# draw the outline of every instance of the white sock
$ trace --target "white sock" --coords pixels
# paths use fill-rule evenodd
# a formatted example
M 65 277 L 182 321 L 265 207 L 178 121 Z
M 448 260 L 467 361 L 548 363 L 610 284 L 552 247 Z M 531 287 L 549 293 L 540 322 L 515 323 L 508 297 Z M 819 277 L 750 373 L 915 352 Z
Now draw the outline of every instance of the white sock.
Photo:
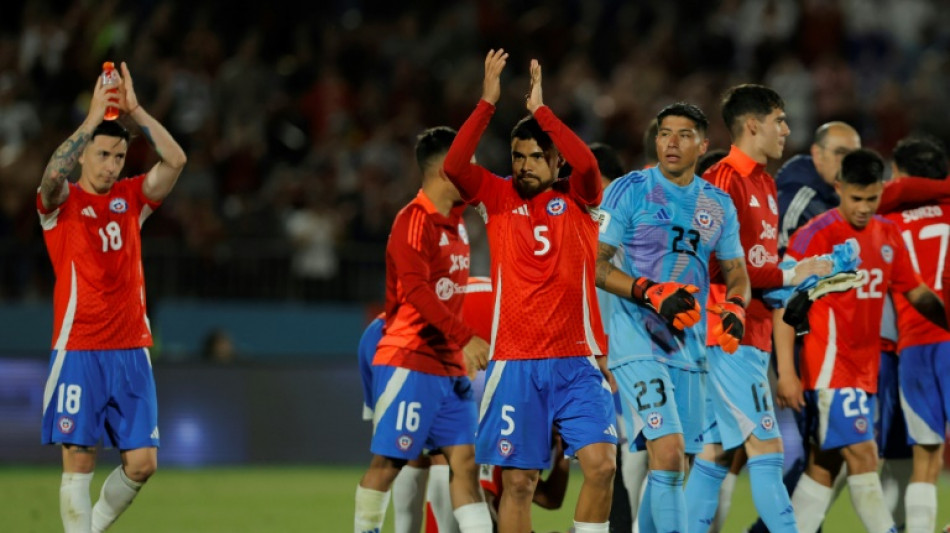
M 847 479 L 853 506 L 868 533 L 887 533 L 896 529 L 893 519 L 884 502 L 880 479 L 876 471 L 862 474 L 850 475 Z
M 628 493 L 628 498 L 631 510 L 631 518 L 634 524 L 637 522 L 637 515 L 639 507 L 642 486 L 649 470 L 648 463 L 648 455 L 646 451 L 631 452 L 628 446 L 625 445 L 621 447 L 621 466 L 623 483 Z
M 379 533 L 382 527 L 390 497 L 390 491 L 383 492 L 365 488 L 359 485 L 356 490 L 355 529 L 355 533 Z
M 454 511 L 454 515 L 458 523 L 460 533 L 493 533 L 493 525 L 490 513 L 486 502 L 475 502 L 458 507 Z
M 450 469 L 449 465 L 431 465 L 430 470 L 426 497 L 431 506 L 438 530 L 442 532 L 450 532 L 457 531 L 459 527 L 453 509 L 449 491 Z
M 609 533 L 609 522 L 599 523 L 591 523 L 574 521 L 574 527 L 573 529 L 574 533 Z
M 719 496 L 719 504 L 711 527 L 708 533 L 717 533 L 721 531 L 731 507 L 731 500 L 737 479 L 737 475 L 729 472 L 724 479 L 720 487 Z
M 899 531 L 904 530 L 905 520 L 905 508 L 903 500 L 913 469 L 913 459 L 886 459 L 880 473 L 881 482 L 885 503 L 896 523 Z
M 936 486 L 930 483 L 914 482 L 907 486 L 905 501 L 906 511 L 906 533 L 932 533 L 936 526 L 937 502 L 937 493 Z
M 89 533 L 91 529 L 91 499 L 89 491 L 91 481 L 94 473 L 67 473 L 63 472 L 60 490 L 60 511 L 65 533 Z
M 798 482 L 791 499 L 797 526 L 800 533 L 815 533 L 821 525 L 832 497 L 832 489 L 820 484 L 806 474 L 803 474 Z
M 425 487 L 429 469 L 406 465 L 402 467 L 391 488 L 394 517 L 394 527 L 395 533 L 417 533 L 422 529 L 424 514 Z
M 92 510 L 92 533 L 100 533 L 106 530 L 129 506 L 138 493 L 143 483 L 134 481 L 127 477 L 121 464 L 109 474 L 102 487 L 99 499 Z

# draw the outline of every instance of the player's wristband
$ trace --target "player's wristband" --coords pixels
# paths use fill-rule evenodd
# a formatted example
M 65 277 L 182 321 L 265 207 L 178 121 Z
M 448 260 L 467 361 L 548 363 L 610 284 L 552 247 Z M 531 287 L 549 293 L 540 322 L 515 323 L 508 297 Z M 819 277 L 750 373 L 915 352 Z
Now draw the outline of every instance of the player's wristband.
M 635 280 L 631 288 L 631 299 L 635 301 L 644 302 L 646 298 L 645 294 L 647 289 L 648 289 L 656 283 L 645 277 L 640 277 Z
M 747 302 L 746 304 L 745 299 L 738 295 L 730 297 L 725 301 L 733 303 L 745 309 L 747 306 Z

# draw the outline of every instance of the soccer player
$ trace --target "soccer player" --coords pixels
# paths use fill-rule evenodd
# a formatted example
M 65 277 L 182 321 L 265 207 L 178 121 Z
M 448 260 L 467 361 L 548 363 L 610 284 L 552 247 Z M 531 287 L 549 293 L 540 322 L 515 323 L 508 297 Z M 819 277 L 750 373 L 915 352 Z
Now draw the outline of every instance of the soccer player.
M 913 445 L 912 471 L 904 498 L 907 533 L 933 532 L 935 528 L 937 507 L 936 484 L 941 467 L 946 423 L 950 414 L 950 386 L 947 382 L 950 369 L 950 334 L 927 321 L 899 294 L 894 294 L 893 299 L 898 318 L 897 371 L 892 380 L 899 381 L 904 417 L 894 417 L 893 421 L 902 425 L 894 431 L 883 431 L 887 436 L 907 437 Z M 909 206 L 885 215 L 901 229 L 912 262 L 926 284 L 935 291 L 941 291 L 950 281 L 945 262 L 950 234 L 950 197 L 934 197 L 939 199 Z M 948 174 L 947 154 L 937 142 L 924 138 L 908 138 L 899 142 L 893 152 L 892 175 L 895 180 L 910 176 L 944 181 Z M 889 422 L 883 415 L 886 408 L 901 409 L 898 405 L 882 405 L 882 420 Z
M 425 130 L 416 141 L 416 158 L 423 175 L 422 188 L 414 199 L 397 214 L 387 246 L 386 326 L 373 360 L 373 459 L 356 490 L 355 532 L 378 532 L 383 522 L 390 487 L 405 463 L 418 457 L 423 449 L 440 449 L 448 461 L 452 475 L 449 487 L 455 516 L 461 532 L 492 532 L 491 518 L 478 485 L 478 471 L 474 461 L 474 434 L 476 411 L 470 379 L 465 376 L 485 367 L 489 346 L 460 317 L 468 277 L 469 243 L 461 215 L 464 208 L 459 193 L 442 170 L 442 162 L 457 133 L 452 128 L 438 127 Z
M 557 425 L 568 455 L 578 457 L 584 476 L 574 516 L 576 533 L 606 532 L 615 467 L 616 445 L 615 413 L 607 380 L 606 362 L 601 356 L 606 348 L 593 280 L 597 226 L 590 210 L 600 202 L 602 189 L 597 163 L 589 148 L 552 113 L 542 100 L 541 66 L 532 59 L 526 107 L 532 115 L 516 123 L 511 135 L 512 176 L 504 179 L 470 161 L 501 95 L 500 76 L 509 55 L 502 50 L 490 50 L 486 56 L 482 98 L 462 127 L 445 160 L 445 170 L 468 203 L 476 205 L 485 219 L 491 254 L 491 274 L 495 300 L 491 357 L 477 435 L 477 463 L 503 466 L 504 491 L 499 506 L 499 529 L 502 533 L 531 531 L 530 509 L 540 471 L 550 466 L 552 425 Z M 568 178 L 557 179 L 558 168 L 566 161 L 574 171 Z
M 60 491 L 60 510 L 66 533 L 105 531 L 130 504 L 157 467 L 159 439 L 155 385 L 148 352 L 152 339 L 146 312 L 140 236 L 141 224 L 171 191 L 186 161 L 185 153 L 166 129 L 139 105 L 128 66 L 123 61 L 117 92 L 111 93 L 97 80 L 86 118 L 74 134 L 56 150 L 45 169 L 37 196 L 37 210 L 56 278 L 54 293 L 54 333 L 49 376 L 45 387 L 42 443 L 62 445 L 63 473 Z M 138 125 L 160 159 L 146 174 L 120 180 L 131 135 L 117 121 L 103 121 L 107 106 L 115 106 Z M 97 459 L 97 444 L 104 435 L 119 450 L 122 464 L 107 477 L 95 507 L 91 509 L 89 489 Z M 81 172 L 77 183 L 66 181 L 78 162 Z
M 400 471 L 392 485 L 391 494 L 395 516 L 394 523 L 396 533 L 407 532 L 417 532 L 423 527 L 423 507 L 432 515 L 427 521 L 426 533 L 457 530 L 458 526 L 453 513 L 449 492 L 449 466 L 440 452 L 428 456 L 424 455 L 407 463 Z M 476 335 L 484 339 L 490 337 L 491 323 L 491 287 L 489 278 L 479 277 L 470 277 L 466 286 L 461 319 L 474 330 Z M 359 342 L 358 351 L 359 366 L 363 388 L 363 420 L 373 421 L 373 361 L 379 341 L 383 336 L 385 321 L 385 313 L 381 313 L 366 328 Z M 434 520 L 436 525 L 429 525 Z
M 716 512 L 720 487 L 728 471 L 734 449 L 744 445 L 747 455 L 755 506 L 771 532 L 776 533 L 795 530 L 787 492 L 782 483 L 783 449 L 772 406 L 767 374 L 771 348 L 772 312 L 757 295 L 748 302 L 745 333 L 736 354 L 725 354 L 719 345 L 719 317 L 710 315 L 707 327 L 710 333 L 707 340 L 710 387 L 707 404 L 707 430 L 703 436 L 704 448 L 697 458 L 686 488 L 691 531 L 706 531 Z M 777 267 L 778 211 L 775 182 L 764 168 L 768 160 L 780 158 L 789 131 L 782 98 L 772 89 L 759 85 L 739 85 L 729 89 L 724 96 L 721 108 L 723 118 L 733 139 L 729 154 L 705 173 L 703 177 L 730 195 L 736 207 L 743 247 L 753 294 L 758 295 L 761 290 L 798 284 L 811 274 L 825 275 L 831 272 L 830 261 L 805 260 L 792 270 L 783 271 Z M 726 295 L 725 287 L 714 277 L 710 292 L 710 302 L 723 302 Z
M 727 194 L 694 175 L 695 164 L 706 149 L 708 120 L 697 106 L 678 102 L 662 109 L 656 117 L 658 166 L 624 175 L 609 186 L 600 209 L 601 229 L 597 268 L 597 285 L 623 298 L 616 302 L 610 324 L 610 370 L 614 373 L 624 401 L 625 414 L 631 422 L 630 439 L 644 436 L 649 457 L 649 477 L 638 522 L 641 531 L 687 531 L 686 501 L 682 489 L 686 467 L 685 454 L 697 454 L 702 448 L 705 396 L 706 328 L 695 296 L 704 302 L 709 289 L 709 256 L 715 251 L 726 285 L 725 300 L 709 309 L 723 315 L 722 344 L 734 352 L 743 334 L 744 308 L 750 294 L 735 208 Z M 620 267 L 615 267 L 612 259 L 619 248 L 623 251 Z
M 812 304 L 807 316 L 812 331 L 806 335 L 801 353 L 801 382 L 797 388 L 783 387 L 776 401 L 797 410 L 805 407 L 807 437 L 811 440 L 807 467 L 793 494 L 794 516 L 801 533 L 814 533 L 822 522 L 832 495 L 832 483 L 842 464 L 847 463 L 849 489 L 856 512 L 869 533 L 883 533 L 897 531 L 892 516 L 884 502 L 877 466 L 878 460 L 873 428 L 880 350 L 879 336 L 884 295 L 889 288 L 893 294 L 903 293 L 911 305 L 927 319 L 946 329 L 946 322 L 942 303 L 915 272 L 898 227 L 894 224 L 874 215 L 883 189 L 884 161 L 873 151 L 861 149 L 845 155 L 836 185 L 840 206 L 814 219 L 792 236 L 786 256 L 795 259 L 831 252 L 833 245 L 851 239 L 860 251 L 861 267 L 868 280 L 859 289 L 825 295 Z M 776 321 L 775 333 L 779 380 L 796 381 L 793 358 L 794 331 L 791 326 Z

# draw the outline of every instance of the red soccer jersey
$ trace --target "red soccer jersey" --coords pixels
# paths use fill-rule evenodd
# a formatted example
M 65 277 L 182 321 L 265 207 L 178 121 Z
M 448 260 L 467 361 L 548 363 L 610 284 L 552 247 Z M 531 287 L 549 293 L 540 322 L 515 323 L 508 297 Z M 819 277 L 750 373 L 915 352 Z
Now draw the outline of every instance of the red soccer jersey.
M 880 356 L 880 327 L 885 294 L 890 289 L 892 294 L 906 292 L 917 287 L 921 282 L 913 267 L 897 225 L 876 215 L 865 228 L 857 230 L 843 218 L 839 209 L 833 209 L 813 219 L 794 234 L 790 240 L 786 255 L 798 260 L 807 257 L 831 252 L 834 245 L 852 238 L 856 240 L 860 253 L 860 269 L 867 272 L 868 282 L 859 289 L 825 295 L 813 303 L 808 315 L 811 332 L 805 335 L 801 358 L 801 373 L 805 390 L 854 387 L 873 393 L 877 391 Z
M 939 295 L 942 295 L 950 280 L 946 266 L 947 253 L 950 244 L 950 200 L 945 202 L 923 205 L 888 214 L 886 218 L 896 223 L 900 229 L 913 265 L 925 283 Z M 898 318 L 898 351 L 911 346 L 946 342 L 950 342 L 950 333 L 935 325 L 919 313 L 902 294 L 893 293 L 893 299 Z
M 771 352 L 772 340 L 772 313 L 757 295 L 761 292 L 756 290 L 776 288 L 783 286 L 783 273 L 778 267 L 778 211 L 776 186 L 774 180 L 765 170 L 764 165 L 758 163 L 733 145 L 729 154 L 705 172 L 703 178 L 729 194 L 736 208 L 740 229 L 740 240 L 746 255 L 746 264 L 754 296 L 747 306 L 745 331 L 741 344 L 751 346 L 767 352 Z M 711 260 L 713 267 L 709 297 L 710 304 L 725 301 L 726 287 L 718 271 L 718 264 Z M 718 315 L 707 313 L 707 346 L 718 346 L 718 339 L 710 333 L 720 321 Z
M 594 280 L 598 225 L 590 214 L 590 208 L 598 204 L 601 196 L 600 176 L 595 158 L 585 144 L 545 107 L 538 109 L 535 118 L 573 168 L 572 176 L 555 184 L 554 188 L 527 199 L 521 197 L 509 178 L 502 178 L 470 162 L 480 138 L 494 111 L 494 106 L 482 100 L 460 130 L 445 159 L 444 169 L 469 203 L 475 205 L 485 220 L 490 247 L 492 282 L 495 298 L 491 357 L 498 360 L 601 355 L 606 346 L 597 300 Z
M 144 279 L 141 257 L 140 229 L 143 222 L 159 204 L 147 199 L 142 191 L 143 175 L 117 181 L 107 195 L 90 194 L 76 184 L 69 184 L 69 195 L 64 203 L 52 211 L 45 211 L 39 192 L 37 196 L 37 209 L 56 279 L 54 291 L 54 333 L 52 348 L 63 350 L 104 350 L 148 347 L 153 344 L 146 311 Z
M 487 341 L 491 338 L 493 296 L 490 278 L 482 277 L 469 277 L 462 309 L 462 318 L 465 324 L 472 328 L 476 335 Z
M 461 349 L 473 336 L 473 330 L 462 321 L 461 314 L 470 263 L 468 237 L 461 217 L 462 207 L 455 208 L 447 217 L 440 214 L 421 189 L 415 199 L 397 214 L 387 245 L 386 258 L 386 322 L 384 335 L 379 344 L 372 364 L 395 366 L 436 375 L 465 376 L 465 370 Z

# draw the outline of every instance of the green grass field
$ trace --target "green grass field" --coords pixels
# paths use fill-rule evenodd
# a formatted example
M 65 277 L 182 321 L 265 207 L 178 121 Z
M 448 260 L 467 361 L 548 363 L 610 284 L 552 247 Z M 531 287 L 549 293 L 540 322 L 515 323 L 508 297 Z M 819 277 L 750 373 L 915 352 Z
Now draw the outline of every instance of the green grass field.
M 298 467 L 224 468 L 187 470 L 170 469 L 160 470 L 135 502 L 110 531 L 143 533 L 348 532 L 352 530 L 353 498 L 356 484 L 362 472 L 358 467 Z M 62 532 L 58 509 L 59 469 L 46 467 L 1 467 L 0 472 L 0 531 L 20 533 Z M 726 532 L 741 532 L 756 515 L 751 502 L 747 475 L 739 478 Z M 824 530 L 830 533 L 862 531 L 845 492 L 829 513 Z M 535 510 L 534 518 L 535 531 L 566 531 L 571 523 L 572 509 L 568 506 L 558 511 Z M 950 476 L 941 480 L 938 528 L 950 521 Z M 566 502 L 574 502 L 579 485 L 580 473 L 574 469 Z M 99 487 L 110 469 L 101 468 L 93 483 L 93 494 L 97 498 Z M 387 516 L 385 531 L 392 531 L 391 509 Z

